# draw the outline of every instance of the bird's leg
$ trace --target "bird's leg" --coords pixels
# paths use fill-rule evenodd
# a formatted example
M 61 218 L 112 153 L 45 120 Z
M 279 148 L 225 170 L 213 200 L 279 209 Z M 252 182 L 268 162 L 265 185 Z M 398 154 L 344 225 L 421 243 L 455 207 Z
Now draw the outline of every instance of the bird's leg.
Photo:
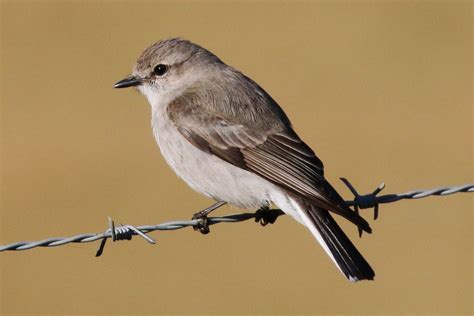
M 208 223 L 208 219 L 207 217 L 210 213 L 218 208 L 219 208 L 227 203 L 228 202 L 224 202 L 220 201 L 198 212 L 193 215 L 192 219 L 200 219 L 200 221 L 196 226 L 192 226 L 194 230 L 198 230 L 203 234 L 208 234 L 210 231 Z
M 221 202 L 217 202 L 210 206 L 198 212 L 193 215 L 193 219 L 198 219 L 204 217 L 205 217 L 218 208 L 228 203 L 226 202 L 219 201 Z
M 255 218 L 255 222 L 259 222 L 262 226 L 265 226 L 270 223 L 271 224 L 275 223 L 276 220 L 279 216 L 284 214 L 284 212 L 279 209 L 270 209 L 269 206 L 262 206 L 261 208 L 256 211 Z

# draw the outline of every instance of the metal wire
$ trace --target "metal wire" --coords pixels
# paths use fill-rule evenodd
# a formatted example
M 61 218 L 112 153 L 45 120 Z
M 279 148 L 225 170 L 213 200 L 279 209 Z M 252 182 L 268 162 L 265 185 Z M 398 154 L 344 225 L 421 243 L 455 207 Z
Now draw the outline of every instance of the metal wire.
M 101 245 L 95 256 L 101 256 L 107 239 L 112 238 L 113 241 L 122 240 L 130 240 L 133 236 L 138 235 L 150 243 L 155 243 L 155 240 L 145 234 L 158 230 L 175 230 L 187 227 L 192 227 L 196 228 L 203 224 L 203 219 L 196 219 L 181 221 L 172 221 L 154 225 L 147 225 L 139 226 L 125 225 L 115 226 L 114 222 L 109 217 L 109 227 L 104 233 L 98 233 L 82 234 L 70 237 L 62 237 L 50 238 L 38 241 L 30 242 L 18 242 L 2 246 L 0 244 L 0 252 L 7 251 L 15 251 L 26 250 L 38 247 L 53 247 L 60 246 L 71 243 L 87 243 L 101 240 Z M 377 196 L 385 186 L 383 183 L 372 193 L 365 195 L 359 195 L 355 189 L 346 178 L 340 178 L 354 195 L 354 199 L 345 202 L 350 206 L 353 206 L 356 212 L 360 209 L 374 208 L 374 219 L 378 218 L 378 205 L 382 204 L 395 202 L 404 199 L 417 199 L 435 195 L 442 196 L 463 192 L 474 192 L 474 184 L 469 184 L 458 186 L 443 187 L 426 190 L 417 190 L 399 194 L 392 194 Z M 275 222 L 276 218 L 284 214 L 281 210 L 261 209 L 253 213 L 243 213 L 230 215 L 219 217 L 211 217 L 205 219 L 208 226 L 220 223 L 233 223 L 240 222 L 252 219 L 264 225 Z

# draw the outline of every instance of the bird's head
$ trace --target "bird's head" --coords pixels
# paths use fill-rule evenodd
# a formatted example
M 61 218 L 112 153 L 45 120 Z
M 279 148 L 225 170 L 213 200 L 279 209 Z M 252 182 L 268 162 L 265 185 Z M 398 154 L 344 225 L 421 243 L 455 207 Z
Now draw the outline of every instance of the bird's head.
M 133 68 L 132 75 L 116 83 L 113 88 L 121 88 L 134 87 L 147 97 L 149 102 L 153 105 L 157 103 L 177 96 L 183 91 L 189 87 L 198 80 L 204 77 L 215 69 L 215 65 L 223 63 L 214 55 L 205 49 L 189 41 L 178 38 L 173 39 L 163 40 L 153 44 L 144 50 Z

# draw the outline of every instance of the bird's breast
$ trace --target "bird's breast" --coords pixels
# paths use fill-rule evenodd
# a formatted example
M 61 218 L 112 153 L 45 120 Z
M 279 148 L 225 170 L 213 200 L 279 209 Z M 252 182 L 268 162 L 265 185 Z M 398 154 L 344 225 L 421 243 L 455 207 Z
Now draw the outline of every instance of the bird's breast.
M 269 192 L 273 189 L 273 185 L 264 179 L 254 174 L 240 168 L 234 166 L 226 162 L 218 157 L 200 150 L 183 137 L 174 124 L 168 117 L 165 106 L 152 108 L 152 125 L 153 133 L 161 152 L 169 166 L 174 170 L 176 174 L 186 182 L 193 189 L 209 197 L 219 201 L 224 201 L 240 207 L 256 207 L 268 204 L 269 199 Z

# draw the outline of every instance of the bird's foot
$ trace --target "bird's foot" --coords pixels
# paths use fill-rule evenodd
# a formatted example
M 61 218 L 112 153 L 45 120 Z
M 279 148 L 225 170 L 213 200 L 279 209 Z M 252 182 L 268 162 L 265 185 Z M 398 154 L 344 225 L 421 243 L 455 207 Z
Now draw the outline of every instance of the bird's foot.
M 283 214 L 282 211 L 278 210 L 271 209 L 267 206 L 264 206 L 257 210 L 255 214 L 255 222 L 259 222 L 262 226 L 266 226 L 267 224 L 271 224 L 275 223 L 275 222 L 279 216 Z
M 207 234 L 211 231 L 210 230 L 208 223 L 208 219 L 207 214 L 209 213 L 202 211 L 195 213 L 192 218 L 192 220 L 199 220 L 199 221 L 194 227 L 193 225 L 193 229 L 202 233 L 203 234 Z
M 198 212 L 193 215 L 192 220 L 200 220 L 193 228 L 194 230 L 198 230 L 203 234 L 208 234 L 210 231 L 208 221 L 209 223 L 208 215 L 215 210 L 226 204 L 226 202 L 220 201 Z

